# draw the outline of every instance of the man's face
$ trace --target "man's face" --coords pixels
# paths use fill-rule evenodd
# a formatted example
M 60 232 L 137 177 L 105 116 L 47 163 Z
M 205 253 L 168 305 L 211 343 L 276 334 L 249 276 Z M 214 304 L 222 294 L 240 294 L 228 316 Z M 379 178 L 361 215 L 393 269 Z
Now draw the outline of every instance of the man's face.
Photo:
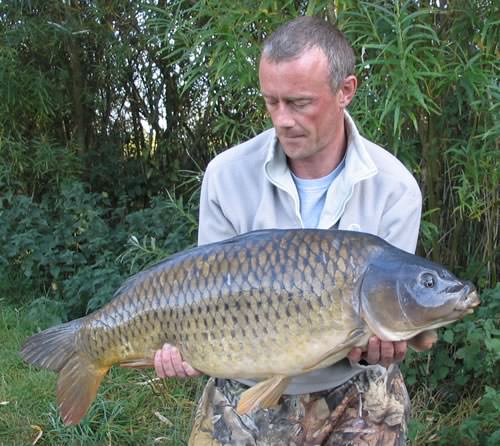
M 260 61 L 259 74 L 261 90 L 267 108 L 280 141 L 290 161 L 324 157 L 326 151 L 331 150 L 344 151 L 344 147 L 336 147 L 344 142 L 343 92 L 341 87 L 335 94 L 331 90 L 327 58 L 319 48 L 313 48 L 304 52 L 297 58 L 277 63 L 270 61 L 264 57 Z

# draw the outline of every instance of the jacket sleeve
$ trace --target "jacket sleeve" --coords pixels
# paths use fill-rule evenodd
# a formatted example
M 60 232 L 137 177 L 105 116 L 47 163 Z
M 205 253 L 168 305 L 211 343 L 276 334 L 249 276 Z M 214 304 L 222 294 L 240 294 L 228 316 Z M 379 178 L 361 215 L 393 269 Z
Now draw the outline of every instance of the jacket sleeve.
M 209 163 L 204 175 L 201 188 L 199 214 L 198 245 L 202 245 L 223 240 L 237 235 L 233 225 L 229 219 L 225 216 L 218 199 L 219 188 L 216 179 L 216 174 Z
M 412 254 L 415 253 L 419 231 L 421 217 L 422 199 L 422 195 L 416 183 L 412 187 L 403 192 L 384 212 L 381 224 L 381 232 L 380 236 L 388 242 L 397 247 Z

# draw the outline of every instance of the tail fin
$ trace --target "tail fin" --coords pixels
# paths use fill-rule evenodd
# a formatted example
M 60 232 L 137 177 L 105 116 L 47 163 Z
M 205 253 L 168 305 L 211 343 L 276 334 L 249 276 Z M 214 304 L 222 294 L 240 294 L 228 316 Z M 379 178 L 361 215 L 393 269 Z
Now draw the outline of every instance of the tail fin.
M 57 396 L 60 412 L 65 424 L 76 424 L 80 422 L 96 395 L 99 386 L 102 379 L 110 367 L 102 367 L 92 362 L 88 355 L 78 350 L 76 337 L 81 325 L 81 318 L 67 323 L 50 328 L 30 337 L 23 346 L 20 353 L 22 358 L 28 363 L 55 371 L 59 373 L 57 388 Z

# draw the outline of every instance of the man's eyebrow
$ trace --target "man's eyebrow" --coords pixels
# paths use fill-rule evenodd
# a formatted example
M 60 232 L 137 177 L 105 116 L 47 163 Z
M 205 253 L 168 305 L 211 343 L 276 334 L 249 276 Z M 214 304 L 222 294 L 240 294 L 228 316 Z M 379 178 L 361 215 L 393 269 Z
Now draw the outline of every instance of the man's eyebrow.
M 290 101 L 310 100 L 311 100 L 314 98 L 311 96 L 292 96 L 285 98 Z
M 288 96 L 283 98 L 284 100 L 292 102 L 296 101 L 305 100 L 312 100 L 315 98 L 312 96 Z M 275 98 L 275 96 L 261 92 L 261 95 L 265 98 Z

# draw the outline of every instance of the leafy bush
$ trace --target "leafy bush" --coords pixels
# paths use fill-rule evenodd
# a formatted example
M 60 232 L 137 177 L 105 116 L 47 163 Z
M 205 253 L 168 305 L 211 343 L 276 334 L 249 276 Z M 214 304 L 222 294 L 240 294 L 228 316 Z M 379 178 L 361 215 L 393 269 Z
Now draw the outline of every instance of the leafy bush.
M 154 198 L 151 208 L 126 215 L 124 208 L 112 209 L 106 195 L 88 192 L 83 183 L 66 183 L 59 194 L 45 194 L 40 204 L 25 195 L 13 195 L 5 197 L 0 208 L 0 263 L 6 275 L 30 280 L 33 288 L 41 290 L 44 297 L 62 301 L 68 319 L 76 317 L 101 306 L 111 299 L 114 291 L 128 275 L 169 254 L 182 249 L 194 242 L 196 225 L 196 197 L 186 202 L 169 196 Z M 124 252 L 128 239 L 139 241 L 137 236 L 152 242 L 152 248 L 147 253 L 143 246 L 137 251 L 138 243 L 132 245 Z
M 154 197 L 151 207 L 128 214 L 125 219 L 126 232 L 130 235 L 128 242 L 128 248 L 120 257 L 120 261 L 129 265 L 129 272 L 134 273 L 142 269 L 146 266 L 171 254 L 182 250 L 194 244 L 196 239 L 199 190 L 198 189 L 187 199 L 168 195 L 166 199 L 162 197 Z M 148 226 L 143 226 L 147 222 Z
M 84 274 L 85 270 L 94 266 L 105 267 L 108 284 L 119 283 L 120 273 L 112 268 L 113 246 L 124 240 L 124 235 L 111 230 L 106 219 L 112 213 L 104 195 L 87 193 L 82 183 L 68 183 L 63 186 L 59 195 L 45 194 L 41 202 L 37 203 L 27 196 L 13 196 L 4 201 L 1 216 L 0 241 L 3 248 L 0 257 L 0 261 L 10 269 L 19 272 L 32 281 L 34 288 L 46 291 L 50 295 L 63 301 L 69 317 L 82 313 L 91 295 L 85 287 L 96 281 L 80 280 L 80 290 L 75 289 L 74 278 L 77 273 Z M 108 290 L 92 289 L 98 294 Z

